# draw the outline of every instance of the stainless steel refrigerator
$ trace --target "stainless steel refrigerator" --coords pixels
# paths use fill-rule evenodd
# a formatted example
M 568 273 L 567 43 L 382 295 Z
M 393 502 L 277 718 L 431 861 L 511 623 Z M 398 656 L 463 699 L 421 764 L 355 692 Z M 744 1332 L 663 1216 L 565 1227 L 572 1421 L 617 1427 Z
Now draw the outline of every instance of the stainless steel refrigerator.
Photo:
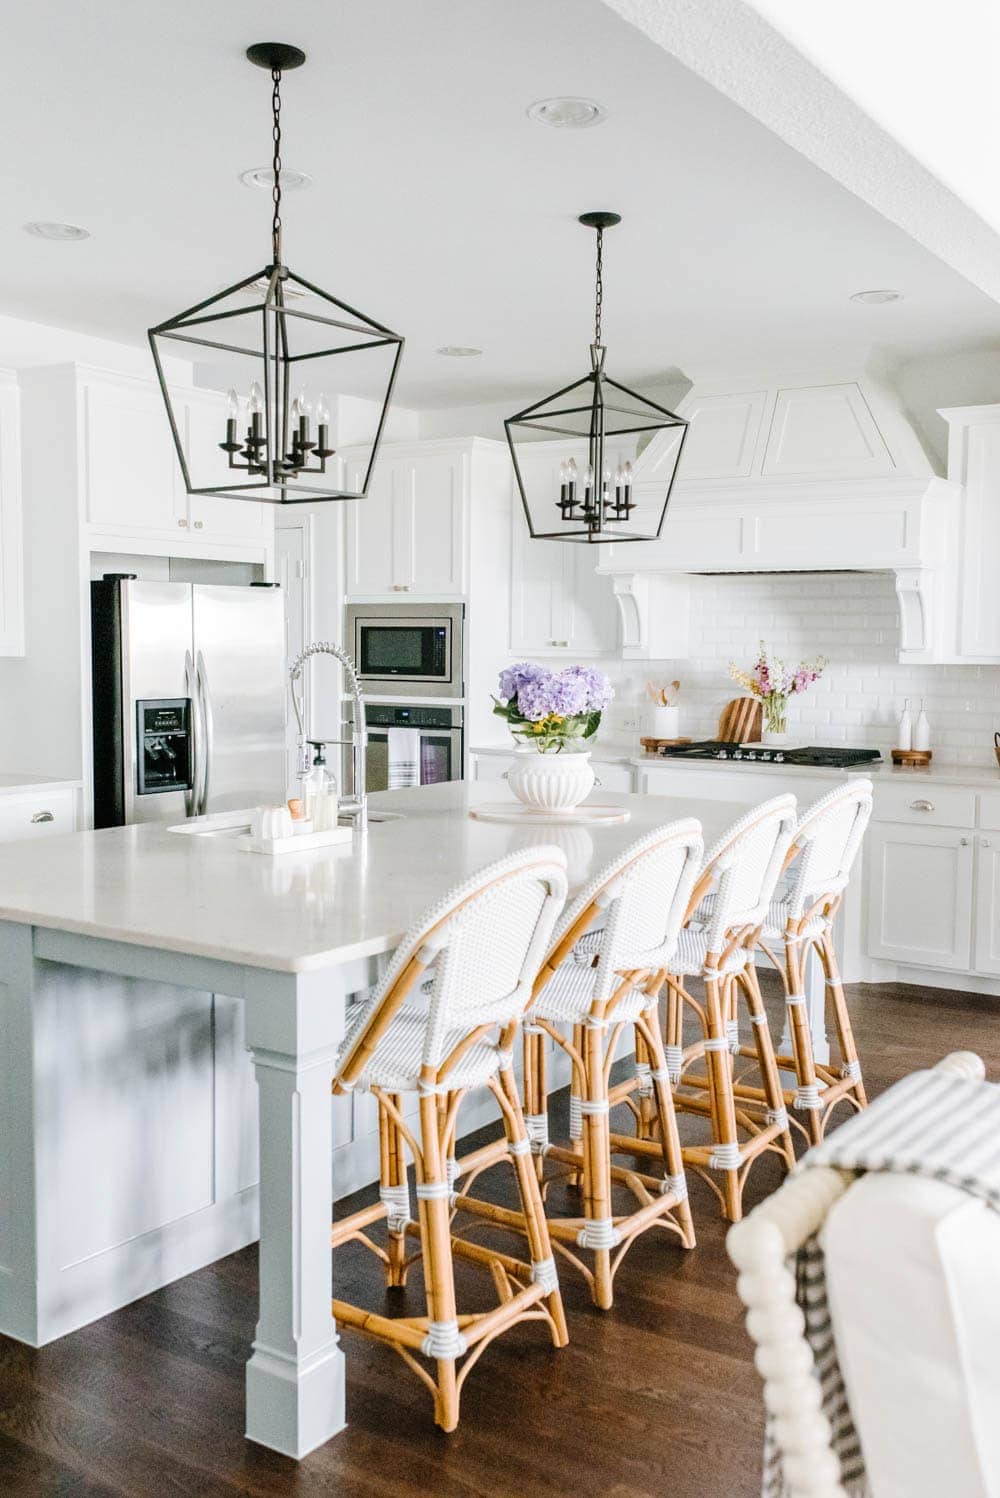
M 285 793 L 285 635 L 282 593 L 276 588 L 141 581 L 127 575 L 108 575 L 92 584 L 92 625 L 95 827 L 154 821 L 179 821 L 189 816 L 283 801 Z

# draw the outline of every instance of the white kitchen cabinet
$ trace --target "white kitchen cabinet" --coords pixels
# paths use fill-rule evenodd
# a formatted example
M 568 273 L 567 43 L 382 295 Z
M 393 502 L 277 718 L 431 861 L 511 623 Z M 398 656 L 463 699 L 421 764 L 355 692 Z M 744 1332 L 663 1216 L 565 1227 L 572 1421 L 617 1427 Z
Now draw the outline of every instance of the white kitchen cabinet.
M 444 601 L 463 598 L 466 588 L 467 515 L 469 480 L 468 444 L 426 443 L 404 449 L 383 449 L 378 458 L 366 498 L 347 505 L 347 598 L 354 601 L 398 595 Z M 346 488 L 360 490 L 367 458 L 349 455 L 346 461 Z
M 973 965 L 978 973 L 1000 976 L 1000 833 L 978 834 L 976 841 L 976 890 Z
M 519 496 L 515 493 L 512 511 L 511 625 L 510 651 L 517 656 L 563 656 L 575 658 L 610 655 L 615 652 L 618 638 L 618 617 L 611 580 L 596 573 L 598 548 L 564 542 L 531 539 Z M 553 470 L 554 483 L 558 484 L 558 463 Z
M 25 654 L 23 594 L 23 555 L 21 497 L 20 427 L 19 391 L 14 372 L 0 371 L 0 656 L 19 656 Z
M 86 376 L 82 384 L 82 448 L 81 459 L 85 522 L 98 530 L 130 535 L 186 529 L 186 499 L 161 393 L 155 381 L 123 376 Z
M 15 790 L 0 796 L 0 843 L 75 831 L 77 826 L 77 792 L 69 786 L 60 786 L 55 789 L 38 786 Z
M 633 768 L 630 764 L 602 760 L 592 754 L 591 763 L 597 782 L 595 790 L 630 793 L 635 789 Z M 514 763 L 514 753 L 507 756 L 499 754 L 477 754 L 474 749 L 470 755 L 470 778 L 482 782 L 502 782 Z
M 1000 593 L 996 586 L 996 559 L 1000 552 L 1000 404 L 951 409 L 940 412 L 949 423 L 948 477 L 964 486 L 963 519 L 952 543 L 959 547 L 958 563 L 956 658 L 974 661 L 1000 661 Z
M 868 831 L 865 854 L 868 874 L 868 955 L 910 966 L 968 972 L 972 967 L 973 889 L 975 838 L 971 831 L 930 825 L 913 826 L 893 823 L 873 823 Z

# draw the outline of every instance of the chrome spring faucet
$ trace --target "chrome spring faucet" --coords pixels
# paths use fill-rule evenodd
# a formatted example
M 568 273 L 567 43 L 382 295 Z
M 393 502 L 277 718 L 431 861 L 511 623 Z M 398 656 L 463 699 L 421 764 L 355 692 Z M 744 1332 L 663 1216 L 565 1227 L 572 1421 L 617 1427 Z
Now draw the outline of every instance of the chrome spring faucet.
M 305 736 L 301 706 L 296 691 L 296 683 L 300 681 L 304 664 L 312 657 L 321 654 L 332 656 L 341 664 L 352 703 L 352 731 L 350 740 L 323 741 L 327 743 L 350 744 L 352 752 L 352 795 L 341 802 L 340 810 L 344 815 L 354 818 L 358 825 L 365 826 L 367 819 L 366 763 L 367 736 L 362 693 L 352 658 L 341 646 L 329 641 L 320 641 L 309 644 L 292 663 L 289 673 L 290 692 L 297 723 L 300 749 L 304 759 L 308 757 L 309 742 Z

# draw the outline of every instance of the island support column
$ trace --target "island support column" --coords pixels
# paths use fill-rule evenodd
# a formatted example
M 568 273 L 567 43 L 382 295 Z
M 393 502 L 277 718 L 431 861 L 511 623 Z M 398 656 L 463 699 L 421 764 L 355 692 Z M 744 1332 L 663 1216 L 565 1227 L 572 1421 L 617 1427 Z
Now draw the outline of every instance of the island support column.
M 259 1318 L 246 1376 L 246 1437 L 294 1458 L 301 1458 L 336 1434 L 345 1424 L 344 1363 L 331 1310 L 331 1169 L 332 1151 L 331 1084 L 336 1051 L 343 1032 L 345 997 L 337 968 L 299 974 L 247 969 L 245 991 L 247 1035 L 259 1086 L 260 1186 Z

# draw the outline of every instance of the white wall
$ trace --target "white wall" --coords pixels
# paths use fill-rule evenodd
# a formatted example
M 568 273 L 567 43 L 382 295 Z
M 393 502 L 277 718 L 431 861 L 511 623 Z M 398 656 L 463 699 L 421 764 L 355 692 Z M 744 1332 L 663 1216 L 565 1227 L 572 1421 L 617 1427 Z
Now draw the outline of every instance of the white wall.
M 0 366 L 18 369 L 69 362 L 76 362 L 119 372 L 153 376 L 154 369 L 148 344 L 126 345 L 70 329 L 56 327 L 0 314 Z M 165 366 L 169 379 L 180 385 L 192 383 L 192 364 L 184 359 L 166 359 Z
M 820 681 L 789 705 L 789 730 L 805 743 L 879 748 L 886 755 L 894 745 L 894 726 L 908 696 L 915 712 L 923 700 L 930 723 L 936 761 L 993 766 L 993 732 L 1000 727 L 1000 667 L 902 665 L 897 662 L 898 614 L 892 577 L 886 574 L 784 574 L 780 575 L 693 577 L 691 659 L 611 667 L 618 695 L 602 727 L 602 739 L 625 741 L 621 729 L 623 714 L 644 701 L 644 682 L 681 681 L 681 734 L 695 738 L 715 738 L 721 706 L 743 691 L 727 674 L 730 660 L 751 668 L 761 639 L 778 655 L 792 662 L 822 654 L 830 661 Z

